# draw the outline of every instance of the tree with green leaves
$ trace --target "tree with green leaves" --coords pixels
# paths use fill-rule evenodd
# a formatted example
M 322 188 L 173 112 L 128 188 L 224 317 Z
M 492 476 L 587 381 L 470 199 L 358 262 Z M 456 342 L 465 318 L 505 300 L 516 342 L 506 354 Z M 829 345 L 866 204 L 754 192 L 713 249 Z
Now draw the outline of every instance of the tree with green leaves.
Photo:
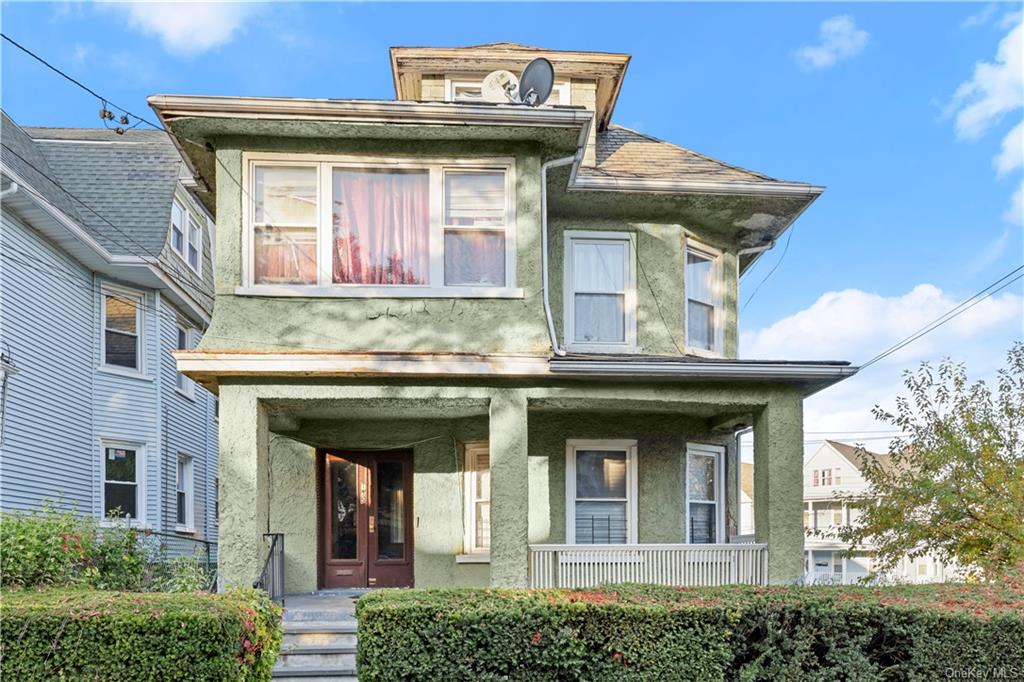
M 1024 568 L 1024 344 L 1018 342 L 1009 350 L 1007 366 L 998 371 L 995 390 L 983 381 L 969 383 L 965 366 L 946 359 L 935 369 L 926 362 L 915 372 L 904 372 L 904 382 L 910 396 L 897 398 L 894 414 L 876 406 L 873 415 L 903 434 L 892 441 L 888 457 L 873 457 L 861 450 L 862 471 L 871 492 L 859 499 L 847 498 L 848 504 L 859 506 L 863 511 L 853 525 L 840 528 L 836 535 L 853 546 L 874 544 L 880 573 L 894 568 L 903 556 L 914 558 L 927 554 L 959 567 L 970 577 L 996 579 Z

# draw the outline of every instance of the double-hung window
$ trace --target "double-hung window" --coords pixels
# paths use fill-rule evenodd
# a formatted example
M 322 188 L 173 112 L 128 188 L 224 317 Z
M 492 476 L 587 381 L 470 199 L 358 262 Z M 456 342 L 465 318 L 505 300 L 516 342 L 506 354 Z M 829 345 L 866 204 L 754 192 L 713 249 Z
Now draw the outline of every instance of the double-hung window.
M 104 286 L 101 291 L 102 305 L 102 363 L 105 367 L 142 373 L 143 369 L 142 339 L 144 298 L 140 293 L 117 290 Z
M 140 520 L 143 512 L 142 479 L 142 465 L 143 451 L 141 447 L 123 443 L 105 442 L 102 445 L 102 465 L 103 487 L 102 514 L 104 519 L 114 516 L 127 517 L 133 520 Z
M 174 199 L 172 202 L 171 217 L 171 241 L 173 249 L 184 258 L 185 254 L 185 230 L 187 212 L 178 200 Z
M 191 531 L 194 527 L 194 498 L 193 461 L 191 457 L 180 453 L 177 458 L 176 491 L 176 530 Z
M 179 350 L 189 350 L 192 346 L 193 330 L 189 327 L 179 322 L 176 326 L 176 348 Z M 178 372 L 176 378 L 177 389 L 182 393 L 189 397 L 194 396 L 194 384 L 185 374 Z
M 511 159 L 481 160 L 388 159 L 372 157 L 301 157 L 260 157 L 250 159 L 250 193 L 246 286 L 263 293 L 352 297 L 459 297 L 520 297 L 515 287 L 515 260 L 514 163 Z
M 566 541 L 573 544 L 623 544 L 637 542 L 637 504 L 636 441 L 624 440 L 580 441 L 571 440 L 567 443 L 566 468 Z
M 473 442 L 465 444 L 465 477 L 466 535 L 464 543 L 464 551 L 468 554 L 486 554 L 490 548 L 490 487 L 489 450 L 487 442 Z
M 687 346 L 689 350 L 698 354 L 722 354 L 724 347 L 724 308 L 722 300 L 722 255 L 715 250 L 687 241 L 685 285 L 686 297 Z
M 724 535 L 724 500 L 723 471 L 724 449 L 719 446 L 696 444 L 688 444 L 686 450 L 685 476 L 686 488 L 686 535 L 688 543 L 707 544 L 722 542 Z
M 188 222 L 188 238 L 187 261 L 189 265 L 197 274 L 201 273 L 202 249 L 202 230 L 198 221 L 191 215 L 189 215 Z
M 634 237 L 631 233 L 609 232 L 567 231 L 565 235 L 565 275 L 564 326 L 569 349 L 616 352 L 629 351 L 636 347 L 636 294 L 634 264 Z

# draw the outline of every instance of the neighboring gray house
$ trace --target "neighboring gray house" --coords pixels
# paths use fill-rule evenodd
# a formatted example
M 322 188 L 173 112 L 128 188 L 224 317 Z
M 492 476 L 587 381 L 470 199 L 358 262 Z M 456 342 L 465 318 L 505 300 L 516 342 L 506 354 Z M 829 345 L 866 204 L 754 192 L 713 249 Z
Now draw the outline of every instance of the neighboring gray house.
M 2 511 L 33 509 L 45 502 L 101 518 L 115 508 L 130 515 L 133 523 L 163 534 L 171 552 L 200 548 L 217 539 L 217 398 L 178 372 L 169 350 L 196 346 L 212 311 L 213 219 L 191 193 L 193 182 L 172 142 L 158 131 L 130 131 L 122 136 L 105 129 L 22 128 L 2 114 L 2 233 L 0 239 L 0 335 L 5 363 L 0 501 Z

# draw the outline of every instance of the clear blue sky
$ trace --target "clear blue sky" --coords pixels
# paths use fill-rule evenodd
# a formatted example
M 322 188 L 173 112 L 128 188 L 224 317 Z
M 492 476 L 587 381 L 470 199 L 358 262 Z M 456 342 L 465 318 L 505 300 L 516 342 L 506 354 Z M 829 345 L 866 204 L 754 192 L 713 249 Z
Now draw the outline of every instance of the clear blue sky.
M 144 97 L 156 93 L 371 98 L 393 98 L 387 47 L 394 45 L 454 46 L 510 40 L 549 48 L 627 52 L 633 57 L 613 120 L 721 159 L 781 178 L 826 185 L 827 191 L 799 221 L 785 260 L 742 314 L 745 352 L 863 360 L 904 335 L 920 313 L 924 322 L 1022 262 L 1021 216 L 1011 208 L 1011 197 L 1021 182 L 1019 142 L 1007 137 L 1023 116 L 1013 90 L 1020 91 L 1020 52 L 1019 5 L 942 3 L 780 4 L 268 4 L 251 7 L 145 7 L 118 5 L 4 3 L 3 30 L 123 106 L 149 115 Z M 98 126 L 95 101 L 3 44 L 2 105 L 23 125 Z M 1004 307 L 959 333 L 900 359 L 902 366 L 947 354 L 970 361 L 1004 353 L 1011 339 L 1021 337 L 1020 298 L 1002 298 Z M 803 347 L 801 325 L 852 324 L 865 300 L 893 320 L 863 318 L 863 324 L 885 327 L 873 335 L 841 327 Z M 781 244 L 743 278 L 744 299 L 782 255 Z M 977 63 L 988 62 L 997 73 L 996 84 L 975 76 Z M 1010 145 L 1000 176 L 996 165 L 1005 139 Z M 861 298 L 840 295 L 822 302 L 824 294 L 854 289 Z M 881 395 L 893 385 L 892 377 L 871 385 Z M 924 283 L 935 287 L 915 298 L 909 293 Z

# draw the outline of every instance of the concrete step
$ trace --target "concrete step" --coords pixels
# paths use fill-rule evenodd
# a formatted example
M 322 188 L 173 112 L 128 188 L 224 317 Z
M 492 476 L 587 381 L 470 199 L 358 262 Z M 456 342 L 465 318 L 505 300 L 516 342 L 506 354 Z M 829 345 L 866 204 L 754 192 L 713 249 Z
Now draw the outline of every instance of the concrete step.
M 322 621 L 286 621 L 282 623 L 283 629 L 285 633 L 304 633 L 315 632 L 338 633 L 356 633 L 357 629 L 357 621 L 352 620 Z
M 326 632 L 320 631 L 294 632 L 285 632 L 282 643 L 282 653 L 293 647 L 355 647 L 357 642 L 355 631 L 350 632 Z
M 282 647 L 275 667 L 279 667 L 283 669 L 309 669 L 313 668 L 324 669 L 335 669 L 346 668 L 355 669 L 356 663 L 356 646 L 351 646 L 300 646 L 291 648 Z
M 301 682 L 357 682 L 357 678 L 355 668 L 310 668 L 306 669 L 296 668 L 275 668 L 272 672 L 272 678 L 276 680 L 301 680 Z
M 313 608 L 289 609 L 286 607 L 283 617 L 283 622 L 324 621 L 322 622 L 355 620 L 355 608 Z

